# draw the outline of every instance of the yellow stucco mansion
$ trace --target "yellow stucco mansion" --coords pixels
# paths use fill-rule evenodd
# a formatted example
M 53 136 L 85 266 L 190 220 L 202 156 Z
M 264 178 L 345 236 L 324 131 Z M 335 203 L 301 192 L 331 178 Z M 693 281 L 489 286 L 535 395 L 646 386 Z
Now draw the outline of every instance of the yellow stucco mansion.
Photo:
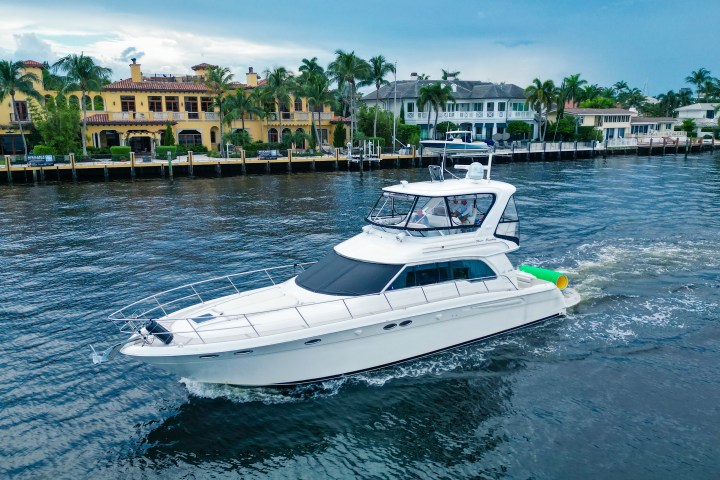
M 204 63 L 192 67 L 193 75 L 156 74 L 145 76 L 134 59 L 130 69 L 130 77 L 104 86 L 101 92 L 89 92 L 84 100 L 87 107 L 87 145 L 97 147 L 128 145 L 136 152 L 152 152 L 159 143 L 166 126 L 170 122 L 177 143 L 187 145 L 202 144 L 212 151 L 218 151 L 220 146 L 220 118 L 213 105 L 213 100 L 202 80 L 212 66 Z M 290 107 L 283 109 L 270 118 L 245 117 L 244 127 L 255 141 L 276 142 L 281 138 L 279 113 L 282 119 L 283 134 L 299 131 L 311 134 L 310 110 L 304 98 L 291 98 Z M 8 96 L 0 105 L 0 154 L 14 154 L 23 152 L 22 142 L 10 99 Z M 323 143 L 327 143 L 334 127 L 335 114 L 326 106 L 320 113 L 320 132 Z M 46 89 L 42 83 L 42 63 L 30 60 L 24 62 L 25 70 L 36 74 L 40 81 L 34 88 L 46 98 L 57 93 Z M 27 126 L 32 123 L 32 110 L 24 94 L 16 93 L 17 110 L 20 121 Z M 245 83 L 236 82 L 232 85 L 234 89 L 251 90 L 265 83 L 250 66 Z M 241 120 L 234 120 L 230 126 L 223 125 L 223 132 L 241 129 Z M 68 94 L 69 101 L 79 102 L 80 91 Z M 316 125 L 319 116 L 315 113 Z

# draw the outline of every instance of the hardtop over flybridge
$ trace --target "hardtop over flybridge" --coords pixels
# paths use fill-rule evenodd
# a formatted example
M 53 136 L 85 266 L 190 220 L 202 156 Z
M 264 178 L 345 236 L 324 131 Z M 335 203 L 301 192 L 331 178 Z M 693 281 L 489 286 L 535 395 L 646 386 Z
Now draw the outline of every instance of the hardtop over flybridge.
M 441 351 L 561 315 L 581 299 L 568 285 L 565 275 L 536 268 L 529 274 L 512 266 L 506 254 L 519 248 L 519 221 L 514 200 L 515 186 L 490 179 L 491 156 L 486 167 L 477 162 L 463 168 L 467 170 L 464 178 L 445 179 L 442 167 L 431 167 L 432 181 L 399 184 L 384 188 L 361 233 L 335 246 L 331 253 L 316 263 L 264 269 L 203 281 L 156 294 L 113 313 L 110 317 L 128 339 L 92 357 L 96 363 L 104 362 L 119 352 L 194 381 L 254 386 L 283 385 L 310 382 L 378 368 Z

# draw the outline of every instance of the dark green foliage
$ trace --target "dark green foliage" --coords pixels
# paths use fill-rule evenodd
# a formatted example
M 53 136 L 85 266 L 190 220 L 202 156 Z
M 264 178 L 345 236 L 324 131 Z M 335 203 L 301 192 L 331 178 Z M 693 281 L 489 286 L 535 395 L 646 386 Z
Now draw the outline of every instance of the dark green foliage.
M 454 123 L 449 121 L 444 121 L 437 124 L 436 130 L 438 133 L 445 134 L 449 131 L 457 130 L 458 126 Z
M 611 98 L 601 97 L 597 97 L 592 99 L 582 101 L 579 105 L 580 108 L 598 108 L 602 109 L 613 108 L 615 107 L 615 100 Z
M 347 141 L 347 135 L 345 125 L 343 122 L 339 122 L 336 126 L 333 135 L 333 146 L 337 148 L 345 148 Z
M 549 122 L 546 141 L 562 141 L 564 142 L 577 140 L 582 141 L 602 140 L 602 133 L 593 127 L 589 126 L 577 126 L 577 136 L 575 135 L 576 127 L 574 118 L 571 116 L 565 116 L 557 122 Z
M 171 146 L 175 144 L 175 138 L 172 129 L 172 125 L 168 122 L 166 125 L 165 131 L 163 132 L 161 140 L 162 145 L 167 146 Z
M 208 148 L 201 144 L 195 144 L 193 145 L 176 145 L 176 150 L 178 155 L 186 155 L 189 150 L 195 153 L 208 153 Z
M 253 142 L 252 138 L 248 131 L 244 130 L 236 130 L 226 134 L 225 137 L 226 142 L 228 142 L 236 146 L 242 146 L 247 145 Z
M 66 103 L 64 97 L 59 96 L 55 98 L 49 97 L 43 105 L 38 105 L 33 102 L 31 106 L 35 127 L 40 135 L 43 145 L 54 149 L 58 152 L 63 154 L 80 150 L 80 109 L 75 105 Z
M 373 131 L 376 107 L 368 107 L 363 104 L 357 114 L 357 128 L 366 138 L 371 137 Z M 377 136 L 385 139 L 385 144 L 389 145 L 392 143 L 393 117 L 391 112 L 380 110 L 378 111 L 377 132 Z M 363 136 L 357 136 L 356 139 L 358 140 Z
M 396 132 L 397 140 L 404 145 L 413 144 L 412 140 L 414 136 L 417 136 L 417 142 L 419 142 L 420 136 L 420 127 L 417 125 L 412 125 L 401 123 L 399 123 L 396 128 Z
M 112 156 L 112 161 L 125 161 L 130 160 L 131 147 L 127 146 L 114 146 L 110 148 Z
M 169 145 L 167 146 L 156 146 L 155 151 L 156 157 L 162 159 L 166 159 L 169 151 L 172 158 L 177 158 L 177 147 L 173 145 Z
M 680 126 L 680 130 L 684 131 L 691 137 L 695 137 L 695 132 L 697 128 L 697 126 L 694 120 L 689 118 L 683 120 Z
M 245 146 L 245 153 L 246 157 L 256 157 L 259 150 L 280 150 L 286 148 L 280 143 L 274 142 L 270 143 L 262 142 L 258 142 Z
M 36 155 L 55 155 L 59 153 L 54 147 L 47 146 L 43 145 L 35 145 L 33 150 L 33 154 Z
M 578 129 L 578 141 L 602 141 L 603 136 L 601 131 L 591 126 L 579 126 Z
M 510 121 L 507 126 L 507 131 L 511 136 L 511 140 L 528 139 L 532 132 L 532 126 L 526 122 L 518 121 Z

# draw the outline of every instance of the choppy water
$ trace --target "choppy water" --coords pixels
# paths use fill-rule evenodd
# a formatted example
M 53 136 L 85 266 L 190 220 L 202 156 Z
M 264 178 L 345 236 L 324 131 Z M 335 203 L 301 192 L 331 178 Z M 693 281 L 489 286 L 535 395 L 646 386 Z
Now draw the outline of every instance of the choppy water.
M 91 365 L 89 344 L 120 339 L 104 318 L 113 310 L 150 293 L 193 281 L 265 266 L 312 260 L 359 229 L 381 186 L 425 177 L 425 170 L 395 170 L 196 179 L 0 187 L 0 318 L 3 327 L 0 348 L 0 478 L 451 478 L 468 477 L 536 479 L 615 478 L 717 478 L 720 465 L 720 299 L 720 156 L 650 158 L 620 157 L 593 160 L 496 165 L 493 176 L 517 185 L 523 246 L 512 260 L 567 270 L 584 300 L 570 316 L 496 339 L 374 373 L 287 390 L 251 389 L 189 383 L 123 358 L 102 366 Z

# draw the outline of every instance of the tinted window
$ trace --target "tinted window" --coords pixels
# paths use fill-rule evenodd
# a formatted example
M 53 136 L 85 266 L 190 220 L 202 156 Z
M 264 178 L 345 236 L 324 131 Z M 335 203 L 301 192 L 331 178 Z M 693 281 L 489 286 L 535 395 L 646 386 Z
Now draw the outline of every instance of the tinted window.
M 406 267 L 391 285 L 390 289 L 398 289 L 440 283 L 453 280 L 470 280 L 482 278 L 488 278 L 496 276 L 492 269 L 484 262 L 480 260 L 457 260 L 457 261 L 433 263 Z
M 334 251 L 320 261 L 301 274 L 296 279 L 296 283 L 303 288 L 319 293 L 334 295 L 362 295 L 378 293 L 383 289 L 402 267 L 402 265 L 392 265 L 364 262 L 342 257 Z

